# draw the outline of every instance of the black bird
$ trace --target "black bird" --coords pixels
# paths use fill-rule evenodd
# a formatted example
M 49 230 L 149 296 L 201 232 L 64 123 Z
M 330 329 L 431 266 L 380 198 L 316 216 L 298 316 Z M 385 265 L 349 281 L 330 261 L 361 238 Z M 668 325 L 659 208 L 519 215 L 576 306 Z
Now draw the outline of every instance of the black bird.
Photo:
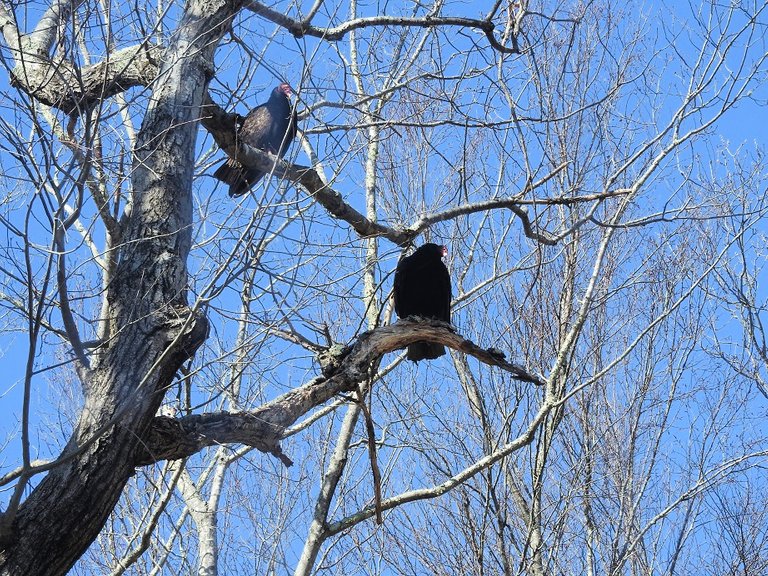
M 447 255 L 447 248 L 433 243 L 427 243 L 420 247 L 411 255 L 400 260 L 397 266 L 394 279 L 394 300 L 395 310 L 399 318 L 406 318 L 410 316 L 420 316 L 450 322 L 451 284 L 450 276 L 442 258 Z M 434 359 L 446 354 L 443 344 L 421 341 L 408 345 L 407 358 L 415 362 L 424 359 Z
M 292 108 L 289 96 L 293 93 L 289 83 L 282 83 L 272 91 L 268 101 L 256 107 L 248 113 L 238 131 L 238 138 L 244 143 L 282 158 L 296 134 L 296 110 Z M 214 177 L 229 185 L 229 196 L 234 197 L 247 193 L 264 175 L 263 171 L 245 167 L 233 158 L 229 158 L 214 172 Z

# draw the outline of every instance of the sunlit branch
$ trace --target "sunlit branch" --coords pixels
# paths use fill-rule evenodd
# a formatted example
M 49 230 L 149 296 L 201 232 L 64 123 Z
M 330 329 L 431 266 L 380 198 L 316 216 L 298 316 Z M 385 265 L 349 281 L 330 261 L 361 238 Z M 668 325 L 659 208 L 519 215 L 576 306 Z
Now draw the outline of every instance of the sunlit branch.
M 154 80 L 157 74 L 162 46 L 146 43 L 142 43 L 113 52 L 103 61 L 79 70 L 69 63 L 61 60 L 54 61 L 45 56 L 38 56 L 31 60 L 25 60 L 17 64 L 12 73 L 12 82 L 38 101 L 71 114 L 84 111 L 98 102 L 136 86 L 147 86 Z
M 382 510 L 388 510 L 410 502 L 434 498 L 438 497 L 448 492 L 489 467 L 509 454 L 526 446 L 534 439 L 536 430 L 540 427 L 552 407 L 544 402 L 527 427 L 518 437 L 502 446 L 497 450 L 478 460 L 468 467 L 439 484 L 431 487 L 412 490 L 384 500 L 381 505 Z M 373 517 L 376 512 L 374 507 L 368 507 L 360 511 L 333 523 L 329 523 L 326 529 L 326 536 L 330 536 L 343 531 L 366 519 Z
M 20 36 L 14 15 L 9 11 L 6 4 L 3 0 L 0 4 L 0 30 L 7 44 L 14 53 L 19 53 L 21 48 L 20 43 Z
M 268 7 L 259 2 L 247 2 L 244 7 L 249 10 L 285 28 L 296 37 L 311 36 L 330 41 L 338 41 L 352 31 L 368 27 L 391 26 L 431 28 L 444 26 L 448 26 L 478 29 L 484 33 L 492 47 L 501 53 L 510 54 L 520 54 L 516 39 L 512 37 L 512 46 L 508 47 L 501 44 L 494 35 L 495 26 L 492 21 L 462 17 L 438 16 L 427 15 L 423 17 L 403 17 L 382 15 L 378 16 L 357 18 L 348 21 L 338 26 L 327 28 L 312 26 L 308 20 L 299 21 L 289 17 L 283 13 Z
M 76 9 L 83 0 L 60 0 L 62 1 L 52 2 L 47 11 L 43 14 L 33 32 L 23 37 L 22 41 L 25 53 L 30 53 L 39 55 L 43 55 L 49 53 L 56 39 L 58 31 L 62 25 L 68 18 L 72 11 Z
M 137 465 L 146 465 L 165 459 L 175 459 L 189 456 L 208 446 L 233 443 L 245 444 L 274 455 L 288 466 L 292 462 L 282 451 L 279 442 L 287 429 L 306 413 L 340 393 L 355 391 L 358 384 L 369 377 L 369 367 L 384 355 L 418 341 L 433 341 L 473 356 L 482 362 L 509 372 L 513 378 L 538 385 L 544 385 L 544 380 L 520 366 L 506 361 L 502 352 L 494 349 L 483 349 L 454 331 L 449 324 L 435 320 L 400 320 L 395 324 L 382 327 L 362 334 L 332 376 L 318 378 L 281 396 L 253 411 L 198 414 L 176 418 L 161 416 L 156 417 L 137 460 Z
M 119 560 L 118 565 L 110 574 L 110 576 L 121 576 L 131 566 L 136 563 L 139 559 L 149 547 L 156 535 L 155 531 L 162 516 L 166 511 L 168 505 L 172 497 L 175 493 L 176 486 L 184 468 L 183 463 L 175 463 L 175 469 L 170 480 L 165 486 L 162 494 L 157 504 L 151 511 L 142 531 L 138 544 L 121 558 Z M 173 469 L 174 465 L 168 465 L 168 469 Z

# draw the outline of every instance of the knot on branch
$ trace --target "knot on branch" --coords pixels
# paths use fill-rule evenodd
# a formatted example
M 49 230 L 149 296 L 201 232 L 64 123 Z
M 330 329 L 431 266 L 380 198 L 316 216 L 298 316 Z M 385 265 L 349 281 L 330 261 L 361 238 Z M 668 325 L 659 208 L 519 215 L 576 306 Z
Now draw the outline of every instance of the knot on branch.
M 202 312 L 191 310 L 185 306 L 181 309 L 174 308 L 178 314 L 166 319 L 163 323 L 163 327 L 167 331 L 168 345 L 176 343 L 174 353 L 179 364 L 192 357 L 200 346 L 204 343 L 209 334 L 210 325 L 208 320 Z
M 326 378 L 332 377 L 338 370 L 343 360 L 350 352 L 352 348 L 337 343 L 317 353 L 316 358 L 320 365 L 322 375 Z
M 312 29 L 311 25 L 304 21 L 294 22 L 288 27 L 289 32 L 296 38 L 302 38 Z
M 142 443 L 137 448 L 135 459 L 135 466 L 141 466 L 148 465 L 164 459 L 176 459 L 184 457 L 180 454 L 188 455 L 193 453 L 198 446 L 198 438 L 185 430 L 181 421 L 169 416 L 156 416 L 153 420 L 148 432 Z

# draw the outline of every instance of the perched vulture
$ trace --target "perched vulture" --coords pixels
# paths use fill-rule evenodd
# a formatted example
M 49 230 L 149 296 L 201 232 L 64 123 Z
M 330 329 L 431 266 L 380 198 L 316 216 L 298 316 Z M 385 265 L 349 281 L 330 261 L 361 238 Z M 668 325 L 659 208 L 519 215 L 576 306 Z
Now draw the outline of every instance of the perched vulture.
M 292 107 L 289 98 L 293 91 L 288 83 L 282 83 L 272 91 L 269 101 L 256 107 L 248 113 L 238 131 L 238 138 L 244 143 L 282 158 L 296 133 L 296 112 Z M 265 174 L 261 170 L 246 168 L 233 158 L 229 158 L 214 172 L 214 177 L 229 185 L 229 196 L 234 197 L 247 193 Z
M 411 255 L 400 260 L 397 266 L 394 279 L 394 299 L 395 311 L 400 318 L 406 318 L 410 316 L 421 316 L 450 322 L 451 282 L 448 271 L 442 259 L 447 253 L 447 248 L 433 243 L 427 243 L 420 247 Z M 407 358 L 415 362 L 424 359 L 434 359 L 446 354 L 443 344 L 421 341 L 408 345 Z

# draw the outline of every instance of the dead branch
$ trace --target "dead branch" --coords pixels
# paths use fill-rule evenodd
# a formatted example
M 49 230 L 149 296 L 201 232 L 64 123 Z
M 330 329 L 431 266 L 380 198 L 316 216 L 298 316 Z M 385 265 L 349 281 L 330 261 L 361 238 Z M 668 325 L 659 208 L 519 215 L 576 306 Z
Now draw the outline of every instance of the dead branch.
M 245 4 L 245 8 L 285 28 L 296 37 L 311 36 L 330 41 L 338 41 L 351 32 L 362 28 L 392 26 L 406 27 L 433 28 L 447 26 L 478 29 L 483 32 L 494 49 L 505 54 L 521 54 L 515 37 L 512 38 L 512 47 L 505 46 L 498 41 L 494 35 L 495 25 L 490 19 L 478 19 L 463 17 L 426 15 L 422 17 L 407 17 L 383 15 L 368 17 L 356 18 L 334 27 L 317 27 L 310 24 L 308 20 L 296 20 L 261 3 L 252 1 Z
M 136 461 L 136 466 L 147 465 L 161 460 L 182 458 L 193 454 L 208 446 L 233 443 L 245 444 L 274 455 L 288 467 L 293 462 L 281 451 L 280 442 L 287 428 L 302 416 L 340 393 L 356 391 L 359 383 L 369 377 L 369 367 L 385 354 L 405 347 L 413 342 L 426 340 L 436 342 L 473 356 L 483 363 L 503 369 L 519 380 L 543 386 L 544 380 L 520 366 L 506 361 L 502 352 L 494 349 L 483 349 L 454 331 L 451 325 L 442 321 L 427 319 L 408 319 L 361 334 L 332 375 L 319 377 L 251 411 L 245 412 L 224 412 L 186 416 L 179 418 L 160 416 L 155 418 L 149 433 L 144 440 L 144 447 Z

